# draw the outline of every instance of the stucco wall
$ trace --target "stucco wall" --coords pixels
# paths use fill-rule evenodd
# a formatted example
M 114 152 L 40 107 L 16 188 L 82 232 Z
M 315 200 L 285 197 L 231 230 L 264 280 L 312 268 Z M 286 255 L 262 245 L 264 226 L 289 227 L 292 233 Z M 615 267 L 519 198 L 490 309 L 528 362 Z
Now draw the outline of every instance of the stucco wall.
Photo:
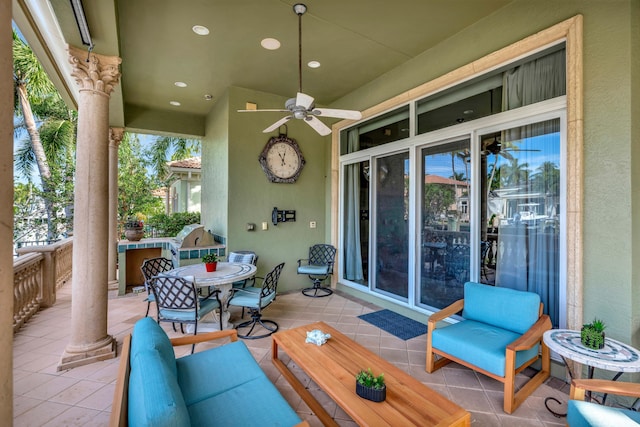
M 261 131 L 283 116 L 278 113 L 237 113 L 237 109 L 244 109 L 246 102 L 257 103 L 259 108 L 282 108 L 287 98 L 241 88 L 234 87 L 229 89 L 224 112 L 216 108 L 209 119 L 209 123 L 220 122 L 214 115 L 228 118 L 228 137 L 226 141 L 221 137 L 212 138 L 208 129 L 204 144 L 208 147 L 214 146 L 211 156 L 221 155 L 217 145 L 227 146 L 228 164 L 221 166 L 225 172 L 209 170 L 220 166 L 220 159 L 203 158 L 203 209 L 202 214 L 204 225 L 215 224 L 215 231 L 224 230 L 228 250 L 253 250 L 259 255 L 258 274 L 263 276 L 280 262 L 286 262 L 279 284 L 279 292 L 311 285 L 309 279 L 296 273 L 297 259 L 306 258 L 310 244 L 326 242 L 327 153 L 330 146 L 330 139 L 321 137 L 306 124 L 296 119 L 288 123 L 288 136 L 298 142 L 306 162 L 298 181 L 293 184 L 278 184 L 269 182 L 261 168 L 258 158 L 269 139 L 278 135 L 278 130 L 266 135 Z M 279 223 L 276 227 L 271 222 L 271 212 L 274 207 L 287 210 L 296 210 L 296 222 Z M 222 218 L 210 192 L 218 190 L 227 193 L 226 200 L 229 218 Z M 221 172 L 229 177 L 226 187 L 216 184 L 212 190 L 210 176 L 218 176 Z M 246 231 L 246 223 L 256 224 L 256 231 Z M 269 228 L 265 231 L 261 230 L 261 222 L 267 222 Z M 309 221 L 316 221 L 317 228 L 309 229 Z M 221 136 L 225 133 L 218 130 L 214 134 Z M 203 155 L 208 150 L 203 146 Z M 223 219 L 226 223 L 218 224 Z
M 638 346 L 636 319 L 638 305 L 634 303 L 638 287 L 635 283 L 632 257 L 634 246 L 632 212 L 632 188 L 632 107 L 637 112 L 637 106 L 631 107 L 632 87 L 637 89 L 638 83 L 631 84 L 631 71 L 632 21 L 637 35 L 637 24 L 631 19 L 638 18 L 638 0 L 582 0 L 578 1 L 536 0 L 518 0 L 410 61 L 335 102 L 332 107 L 365 109 L 410 89 L 577 14 L 584 15 L 584 201 L 585 207 L 584 230 L 584 319 L 589 320 L 595 316 L 603 318 L 608 325 L 608 335 Z M 634 41 L 636 78 L 637 76 L 637 36 Z

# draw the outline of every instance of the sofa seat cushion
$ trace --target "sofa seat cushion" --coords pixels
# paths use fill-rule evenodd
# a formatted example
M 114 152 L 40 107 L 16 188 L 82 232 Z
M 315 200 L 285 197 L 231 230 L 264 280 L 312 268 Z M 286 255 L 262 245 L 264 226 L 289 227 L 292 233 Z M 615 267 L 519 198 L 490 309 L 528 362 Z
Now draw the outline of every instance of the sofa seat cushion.
M 573 427 L 605 427 L 614 426 L 618 427 L 635 426 L 640 425 L 640 413 L 630 410 L 610 407 L 583 401 L 569 400 L 568 404 L 567 419 L 567 424 Z
M 139 350 L 136 358 L 130 360 L 130 369 L 128 404 L 128 424 L 132 426 L 181 427 L 190 425 L 190 417 L 175 375 L 164 362 L 160 353 L 156 348 L 145 349 Z
M 506 346 L 520 337 L 520 334 L 494 326 L 479 322 L 466 319 L 462 321 L 448 326 L 435 329 L 432 334 L 432 342 L 433 348 L 444 352 L 459 359 L 471 363 L 477 367 L 501 377 L 505 377 Z M 538 345 L 529 350 L 517 352 L 516 357 L 516 369 L 526 362 L 538 354 Z
M 267 377 L 263 376 L 254 379 L 194 404 L 188 407 L 192 425 L 196 426 L 249 426 L 253 425 L 270 426 L 293 426 L 301 422 L 301 420 Z
M 152 318 L 144 317 L 135 323 L 132 334 L 133 338 L 131 342 L 130 359 L 132 364 L 141 351 L 148 351 L 152 349 L 157 350 L 163 364 L 167 367 L 175 378 L 177 372 L 176 368 L 175 355 L 171 342 L 163 329 Z
M 473 320 L 495 326 L 521 334 L 525 333 L 539 319 L 540 299 L 539 294 L 506 288 L 502 288 L 473 282 L 466 282 L 464 289 L 464 309 L 462 315 L 465 319 Z
M 176 359 L 178 382 L 182 391 L 186 405 L 189 406 L 232 389 L 238 386 L 265 375 L 244 343 L 245 342 L 237 341 L 180 358 Z
M 297 274 L 320 275 L 324 275 L 328 274 L 329 268 L 327 265 L 301 265 L 297 270 Z

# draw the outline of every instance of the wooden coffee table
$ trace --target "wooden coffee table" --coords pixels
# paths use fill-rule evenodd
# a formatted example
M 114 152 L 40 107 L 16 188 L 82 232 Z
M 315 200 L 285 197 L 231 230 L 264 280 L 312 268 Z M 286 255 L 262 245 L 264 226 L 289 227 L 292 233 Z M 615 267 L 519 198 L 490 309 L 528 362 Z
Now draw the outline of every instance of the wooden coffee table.
M 326 426 L 338 426 L 321 405 L 279 358 L 279 349 L 284 352 L 360 426 L 470 426 L 470 414 L 462 408 L 439 394 L 395 366 L 379 357 L 323 322 L 318 322 L 273 334 L 272 359 L 275 366 L 289 382 L 306 403 Z M 371 368 L 374 374 L 384 373 L 387 390 L 385 402 L 376 403 L 359 397 L 355 391 L 355 374 L 361 370 Z M 305 342 L 307 331 L 318 329 L 332 336 L 324 345 L 319 346 Z

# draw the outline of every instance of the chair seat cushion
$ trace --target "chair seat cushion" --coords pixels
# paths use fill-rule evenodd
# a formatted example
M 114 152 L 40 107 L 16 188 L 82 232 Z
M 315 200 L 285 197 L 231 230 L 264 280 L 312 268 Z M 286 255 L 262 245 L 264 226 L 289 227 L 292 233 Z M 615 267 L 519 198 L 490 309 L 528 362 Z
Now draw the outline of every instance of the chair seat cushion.
M 205 426 L 203 425 L 229 426 L 233 427 L 258 425 L 265 426 L 294 426 L 302 421 L 266 376 L 263 375 L 219 394 L 188 406 L 192 425 Z
M 297 274 L 320 275 L 326 275 L 329 271 L 329 267 L 326 265 L 301 265 L 297 270 Z
M 224 392 L 230 389 L 264 375 L 261 369 L 244 343 L 240 341 L 236 341 L 187 356 L 176 360 L 178 382 L 182 390 L 185 401 L 188 406 Z M 246 404 L 246 396 L 243 400 Z
M 465 320 L 448 326 L 435 329 L 432 334 L 432 344 L 433 348 L 444 352 L 461 360 L 467 361 L 478 367 L 501 377 L 505 377 L 506 346 L 520 337 L 520 334 L 480 322 Z M 538 355 L 538 345 L 529 350 L 517 352 L 516 357 L 516 368 L 522 366 L 525 362 Z
M 189 309 L 159 309 L 160 319 L 180 321 L 195 321 L 195 310 Z M 198 317 L 197 320 L 201 320 L 203 316 L 209 313 L 213 310 L 220 307 L 220 305 L 218 301 L 214 299 L 201 299 L 199 303 Z
M 251 288 L 239 289 L 229 301 L 229 305 L 234 306 L 252 308 L 256 309 L 265 307 L 271 303 L 275 297 L 275 291 L 260 300 L 260 296 L 261 288 L 255 288 Z
M 567 424 L 573 427 L 585 427 L 589 426 L 596 427 L 607 427 L 614 426 L 618 427 L 635 426 L 640 425 L 640 413 L 630 410 L 599 405 L 599 404 L 583 401 L 569 400 L 568 404 L 567 419 Z

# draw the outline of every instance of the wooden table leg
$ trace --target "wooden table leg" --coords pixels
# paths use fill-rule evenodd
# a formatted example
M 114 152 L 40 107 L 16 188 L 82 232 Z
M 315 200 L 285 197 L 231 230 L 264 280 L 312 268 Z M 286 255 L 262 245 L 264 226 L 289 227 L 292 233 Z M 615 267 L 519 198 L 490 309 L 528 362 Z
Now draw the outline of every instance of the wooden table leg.
M 278 346 L 276 340 L 272 340 L 272 362 L 285 378 L 291 384 L 293 388 L 325 426 L 339 427 L 338 425 L 309 391 L 278 357 Z

